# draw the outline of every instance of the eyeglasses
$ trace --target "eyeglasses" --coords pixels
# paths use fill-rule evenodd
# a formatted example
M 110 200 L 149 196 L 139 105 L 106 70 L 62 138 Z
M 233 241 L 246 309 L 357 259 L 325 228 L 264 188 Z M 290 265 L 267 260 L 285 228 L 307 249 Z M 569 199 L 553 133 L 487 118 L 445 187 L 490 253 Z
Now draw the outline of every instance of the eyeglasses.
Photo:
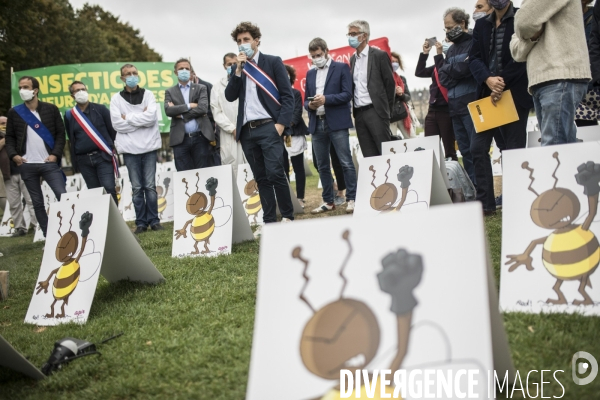
M 347 34 L 346 37 L 355 37 L 364 33 L 365 32 L 351 32 Z
M 454 29 L 460 25 L 455 25 L 454 27 L 450 28 L 443 27 L 445 28 L 443 29 L 445 32 L 449 32 L 453 30 Z
M 72 94 L 74 94 L 81 91 L 87 91 L 87 89 L 85 88 L 79 88 L 81 89 L 77 89 L 73 90 Z

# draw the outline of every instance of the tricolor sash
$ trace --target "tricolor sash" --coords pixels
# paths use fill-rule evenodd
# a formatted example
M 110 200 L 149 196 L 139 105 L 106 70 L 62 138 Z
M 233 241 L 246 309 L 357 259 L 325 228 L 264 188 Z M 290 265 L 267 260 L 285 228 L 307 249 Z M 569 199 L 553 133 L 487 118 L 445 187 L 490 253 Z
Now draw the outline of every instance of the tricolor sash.
M 26 123 L 30 127 L 39 135 L 47 146 L 51 149 L 53 149 L 55 144 L 54 138 L 50 132 L 45 126 L 27 107 L 24 103 L 13 108 L 18 114 Z
M 86 116 L 76 105 L 67 113 L 67 117 L 70 114 L 91 140 L 95 143 L 98 148 L 106 153 L 111 157 L 116 178 L 120 178 L 119 167 L 116 154 L 113 149 L 102 135 Z
M 245 63 L 243 71 L 246 75 L 249 78 L 270 97 L 279 105 L 281 105 L 279 92 L 274 82 L 265 72 L 260 69 L 254 61 L 249 60 Z

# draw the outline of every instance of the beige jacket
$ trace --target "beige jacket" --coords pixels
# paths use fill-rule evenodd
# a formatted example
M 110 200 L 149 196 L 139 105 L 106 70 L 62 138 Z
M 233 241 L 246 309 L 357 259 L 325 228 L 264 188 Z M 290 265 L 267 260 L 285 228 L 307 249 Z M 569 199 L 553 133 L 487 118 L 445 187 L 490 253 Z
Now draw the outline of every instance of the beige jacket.
M 516 62 L 527 62 L 527 69 L 529 81 L 529 88 L 541 83 L 554 80 L 591 79 L 591 74 L 589 58 L 584 29 L 582 8 L 580 0 L 523 0 L 521 7 L 515 17 L 515 31 L 510 44 L 511 53 Z M 544 32 L 536 42 L 529 39 L 543 28 Z

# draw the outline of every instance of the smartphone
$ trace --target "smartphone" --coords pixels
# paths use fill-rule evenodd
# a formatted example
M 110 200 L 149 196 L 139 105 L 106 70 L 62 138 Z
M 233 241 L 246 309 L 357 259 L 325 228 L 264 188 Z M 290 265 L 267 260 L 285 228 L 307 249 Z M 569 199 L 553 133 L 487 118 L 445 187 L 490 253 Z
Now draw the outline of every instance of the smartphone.
M 314 100 L 314 97 L 307 97 L 307 99 L 310 103 L 311 102 Z
M 430 38 L 426 39 L 428 43 L 430 48 L 436 47 L 435 46 L 436 42 L 437 44 L 437 38 L 435 37 Z

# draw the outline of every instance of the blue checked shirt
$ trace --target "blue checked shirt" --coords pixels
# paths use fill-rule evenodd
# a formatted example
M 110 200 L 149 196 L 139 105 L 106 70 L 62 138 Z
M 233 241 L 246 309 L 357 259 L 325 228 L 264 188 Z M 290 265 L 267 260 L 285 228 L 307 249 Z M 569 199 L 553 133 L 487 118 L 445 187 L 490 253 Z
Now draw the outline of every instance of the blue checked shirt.
M 188 107 L 188 110 L 190 110 L 190 104 L 189 106 L 190 100 L 189 102 L 190 88 L 191 86 L 189 80 L 188 82 L 185 86 L 179 83 L 179 87 L 181 91 L 183 97 Z M 194 119 L 191 120 L 185 123 L 185 133 L 191 133 L 196 132 L 199 130 L 197 121 Z

